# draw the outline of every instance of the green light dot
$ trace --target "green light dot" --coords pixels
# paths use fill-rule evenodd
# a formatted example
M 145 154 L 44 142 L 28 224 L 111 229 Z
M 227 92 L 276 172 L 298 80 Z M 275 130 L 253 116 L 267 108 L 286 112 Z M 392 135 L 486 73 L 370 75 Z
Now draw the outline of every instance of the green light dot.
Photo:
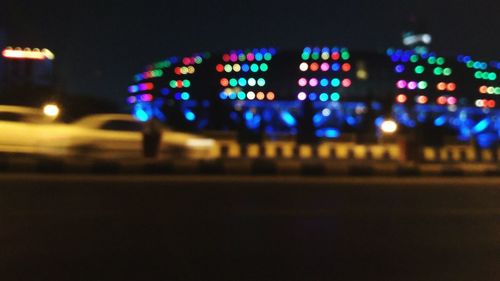
M 246 59 L 246 55 L 245 54 L 241 54 L 238 56 L 238 60 L 241 62 L 245 61 Z
M 435 64 L 436 62 L 436 58 L 434 57 L 429 57 L 428 59 L 428 63 L 431 64 Z
M 340 96 L 339 93 L 335 92 L 331 94 L 330 99 L 333 101 L 338 101 L 340 100 Z
M 302 53 L 302 59 L 304 60 L 308 60 L 310 57 L 309 53 Z
M 474 75 L 475 78 L 477 79 L 481 79 L 482 77 L 482 72 L 480 71 L 476 71 Z
M 272 54 L 270 53 L 266 53 L 264 56 L 264 60 L 269 61 L 272 59 Z
M 257 85 L 261 87 L 265 86 L 266 82 L 265 79 L 261 78 L 260 77 L 257 81 Z
M 436 61 L 437 64 L 439 65 L 443 65 L 445 63 L 445 59 L 443 57 L 439 57 Z
M 470 60 L 472 61 L 468 61 L 466 65 L 468 68 L 473 68 L 474 64 L 474 61 Z
M 442 75 L 443 71 L 444 70 L 440 67 L 436 67 L 434 70 L 434 74 L 437 75 Z
M 197 56 L 195 59 L 195 63 L 197 64 L 201 64 L 203 60 L 202 57 Z
M 320 53 L 313 53 L 311 56 L 312 59 L 314 60 L 318 60 L 320 55 L 318 54 Z
M 340 80 L 336 78 L 335 78 L 331 80 L 331 84 L 333 87 L 337 87 L 340 86 Z
M 224 67 L 225 72 L 230 73 L 232 70 L 232 66 L 230 64 L 226 64 Z
M 496 73 L 491 72 L 490 74 L 489 72 L 488 79 L 492 81 L 496 80 L 497 76 Z
M 177 88 L 177 82 L 175 80 L 171 80 L 169 84 L 171 88 Z
M 487 72 L 483 72 L 482 77 L 482 79 L 487 80 L 489 79 L 489 73 Z
M 413 55 L 410 57 L 410 61 L 414 63 L 418 62 L 419 57 L 417 56 L 419 55 Z
M 244 92 L 240 91 L 237 95 L 238 99 L 243 100 L 246 98 L 246 94 Z
M 163 71 L 159 70 L 153 70 L 152 73 L 153 77 L 161 77 L 163 75 Z
M 452 70 L 450 68 L 446 68 L 443 70 L 443 74 L 446 76 L 450 76 L 452 74 Z
M 500 95 L 500 87 L 496 87 L 495 90 L 495 94 Z
M 423 66 L 419 65 L 420 66 L 416 66 L 415 69 L 415 73 L 418 74 L 422 74 L 424 72 L 425 68 Z
M 262 63 L 260 66 L 260 70 L 264 72 L 268 71 L 268 65 L 266 63 Z
M 259 68 L 260 67 L 256 64 L 252 64 L 251 67 L 251 71 L 254 72 L 258 72 Z
M 418 84 L 418 88 L 424 90 L 422 89 L 426 89 L 428 87 L 428 83 L 425 81 L 420 81 Z
M 348 60 L 350 57 L 350 53 L 346 51 L 345 51 L 341 53 L 341 56 L 343 60 Z
M 186 79 L 187 80 L 183 80 L 182 85 L 183 83 L 183 87 L 188 88 L 190 87 L 191 83 L 190 81 Z
M 235 87 L 239 84 L 238 83 L 237 79 L 233 78 L 231 79 L 230 79 L 229 83 L 231 87 Z

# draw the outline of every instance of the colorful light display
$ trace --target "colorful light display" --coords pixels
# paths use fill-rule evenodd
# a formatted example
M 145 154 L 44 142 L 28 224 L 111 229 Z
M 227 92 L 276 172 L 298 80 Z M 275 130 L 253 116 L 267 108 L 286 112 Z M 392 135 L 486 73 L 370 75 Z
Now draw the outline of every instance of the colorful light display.
M 167 114 L 175 110 L 179 128 L 194 128 L 201 131 L 208 123 L 213 129 L 211 116 L 218 116 L 217 123 L 223 123 L 224 129 L 233 129 L 243 123 L 251 130 L 262 129 L 271 135 L 275 132 L 297 134 L 301 111 L 305 108 L 300 101 L 310 100 L 313 108 L 312 120 L 316 129 L 316 137 L 338 137 L 347 126 L 351 130 L 362 124 L 367 105 L 365 98 L 369 96 L 375 100 L 371 105 L 377 115 L 386 108 L 379 102 L 389 92 L 394 93 L 395 103 L 392 114 L 401 127 L 414 127 L 423 122 L 456 129 L 463 140 L 486 130 L 490 134 L 492 126 L 485 129 L 481 122 L 490 113 L 498 114 L 494 109 L 500 97 L 500 86 L 497 81 L 500 61 L 478 61 L 466 56 L 461 56 L 458 64 L 453 58 L 440 56 L 431 52 L 391 49 L 387 49 L 387 55 L 361 52 L 351 52 L 347 48 L 308 47 L 298 50 L 283 50 L 278 53 L 273 49 L 234 50 L 209 58 L 202 54 L 165 60 L 151 65 L 136 78 L 136 82 L 128 88 L 127 102 L 134 105 L 136 115 L 143 119 L 153 114 L 158 102 L 162 102 L 161 110 Z M 211 110 L 215 109 L 224 112 L 222 118 Z
M 222 88 L 219 94 L 219 98 L 223 100 L 274 100 L 276 96 L 274 91 L 270 90 L 268 86 L 265 77 L 269 69 L 269 64 L 272 60 L 274 55 L 276 55 L 276 51 L 273 47 L 269 49 L 263 48 L 262 49 L 244 50 L 234 50 L 222 55 L 222 63 L 218 63 L 215 67 L 216 72 L 223 76 L 219 81 Z
M 341 97 L 340 92 L 343 88 L 348 88 L 352 86 L 352 81 L 349 77 L 352 67 L 349 61 L 351 55 L 347 48 L 343 48 L 333 47 L 334 48 L 325 47 L 321 48 L 317 47 L 307 47 L 303 49 L 301 56 L 303 62 L 300 63 L 299 68 L 302 77 L 298 79 L 299 92 L 296 98 L 301 101 L 308 99 L 312 101 L 318 100 L 322 102 L 335 101 L 339 101 Z
M 498 75 L 495 70 L 500 69 L 500 62 L 494 61 L 488 63 L 484 61 L 474 60 L 471 56 L 457 55 L 457 61 L 464 64 L 477 82 L 479 86 L 478 89 L 480 94 L 495 95 L 500 95 L 500 84 L 493 84 L 497 81 Z M 476 107 L 487 108 L 494 108 L 496 104 L 495 100 L 489 99 L 478 99 L 474 102 Z
M 446 65 L 446 58 L 440 57 L 433 53 L 418 53 L 413 50 L 388 49 L 387 54 L 395 65 L 394 72 L 399 76 L 405 79 L 398 79 L 395 84 L 396 96 L 396 102 L 402 104 L 406 103 L 413 99 L 408 99 L 408 96 L 414 96 L 415 103 L 420 104 L 425 104 L 429 102 L 429 96 L 435 97 L 435 103 L 439 105 L 453 105 L 457 103 L 457 98 L 453 95 L 457 89 L 457 84 L 449 79 L 453 76 L 453 69 Z M 447 95 L 439 95 L 439 92 L 445 92 Z M 436 83 L 434 88 L 429 86 L 434 83 Z

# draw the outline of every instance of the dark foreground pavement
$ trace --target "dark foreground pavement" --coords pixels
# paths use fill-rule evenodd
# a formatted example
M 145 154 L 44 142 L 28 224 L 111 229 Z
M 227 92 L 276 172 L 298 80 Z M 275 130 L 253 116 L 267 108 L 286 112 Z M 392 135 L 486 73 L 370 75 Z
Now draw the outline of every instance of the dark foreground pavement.
M 20 174 L 0 176 L 0 280 L 394 280 L 500 280 L 500 179 L 470 178 L 303 178 L 299 177 L 281 178 L 170 176 L 61 176 Z

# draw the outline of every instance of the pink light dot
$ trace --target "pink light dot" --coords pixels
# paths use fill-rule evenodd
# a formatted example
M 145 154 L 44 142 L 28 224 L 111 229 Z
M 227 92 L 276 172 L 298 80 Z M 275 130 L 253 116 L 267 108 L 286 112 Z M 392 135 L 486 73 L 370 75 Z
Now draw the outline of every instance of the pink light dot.
M 417 83 L 418 82 L 412 81 L 408 83 L 408 89 L 413 90 L 415 90 L 417 87 Z
M 406 88 L 407 84 L 408 83 L 404 80 L 399 80 L 396 85 L 399 89 L 403 89 Z
M 306 99 L 307 97 L 306 93 L 302 92 L 301 91 L 298 95 L 298 99 L 302 101 Z
M 451 96 L 449 98 L 448 96 L 447 102 L 448 104 L 453 105 L 457 103 L 457 99 L 455 97 Z
M 346 80 L 345 78 L 342 82 L 342 86 L 348 88 L 346 87 L 350 87 L 352 82 L 351 81 L 351 80 L 346 78 Z
M 309 85 L 312 87 L 316 87 L 318 84 L 318 80 L 315 78 L 313 78 L 309 80 Z
M 329 70 L 329 64 L 325 62 L 326 63 L 322 63 L 321 65 L 321 69 L 324 73 L 325 72 Z
M 307 79 L 305 78 L 300 78 L 298 82 L 299 86 L 303 87 L 307 85 Z

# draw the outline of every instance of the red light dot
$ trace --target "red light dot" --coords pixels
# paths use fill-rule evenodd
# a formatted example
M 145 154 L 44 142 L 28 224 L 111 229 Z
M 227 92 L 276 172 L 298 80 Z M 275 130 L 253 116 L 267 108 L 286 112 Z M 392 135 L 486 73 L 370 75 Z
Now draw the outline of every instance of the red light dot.
M 222 58 L 224 62 L 229 62 L 230 58 L 230 55 L 228 54 L 224 54 Z
M 183 61 L 182 61 L 184 65 L 189 65 L 191 63 L 191 59 L 188 57 L 183 58 Z
M 340 58 L 340 54 L 338 52 L 334 52 L 333 54 L 332 52 L 331 58 L 334 60 L 339 60 Z
M 492 108 L 494 108 L 496 106 L 496 102 L 494 100 L 491 100 L 487 101 L 487 107 Z
M 221 86 L 226 87 L 229 85 L 229 82 L 227 78 L 222 78 L 220 81 Z
M 348 63 L 344 63 L 342 66 L 342 70 L 345 72 L 347 72 L 351 70 L 351 65 Z
M 407 99 L 406 95 L 402 94 L 401 94 L 396 97 L 396 101 L 399 103 L 404 103 L 408 100 Z
M 180 67 L 176 67 L 174 70 L 175 74 L 177 75 L 181 75 L 181 68 Z
M 177 83 L 177 88 L 182 88 L 183 86 L 183 81 L 182 80 L 178 80 Z
M 216 67 L 216 71 L 220 73 L 224 71 L 224 66 L 222 64 L 218 64 Z
M 447 86 L 447 90 L 450 91 L 455 91 L 456 89 L 456 84 L 454 83 L 449 83 Z
M 440 96 L 439 98 L 438 96 L 437 102 L 439 105 L 443 105 L 447 103 L 447 98 L 444 96 Z
M 310 70 L 314 72 L 317 71 L 318 71 L 319 67 L 318 63 L 312 63 L 310 66 Z
M 346 78 L 346 80 L 345 78 L 342 82 L 342 86 L 347 88 L 348 87 L 352 86 L 351 85 L 351 80 Z

